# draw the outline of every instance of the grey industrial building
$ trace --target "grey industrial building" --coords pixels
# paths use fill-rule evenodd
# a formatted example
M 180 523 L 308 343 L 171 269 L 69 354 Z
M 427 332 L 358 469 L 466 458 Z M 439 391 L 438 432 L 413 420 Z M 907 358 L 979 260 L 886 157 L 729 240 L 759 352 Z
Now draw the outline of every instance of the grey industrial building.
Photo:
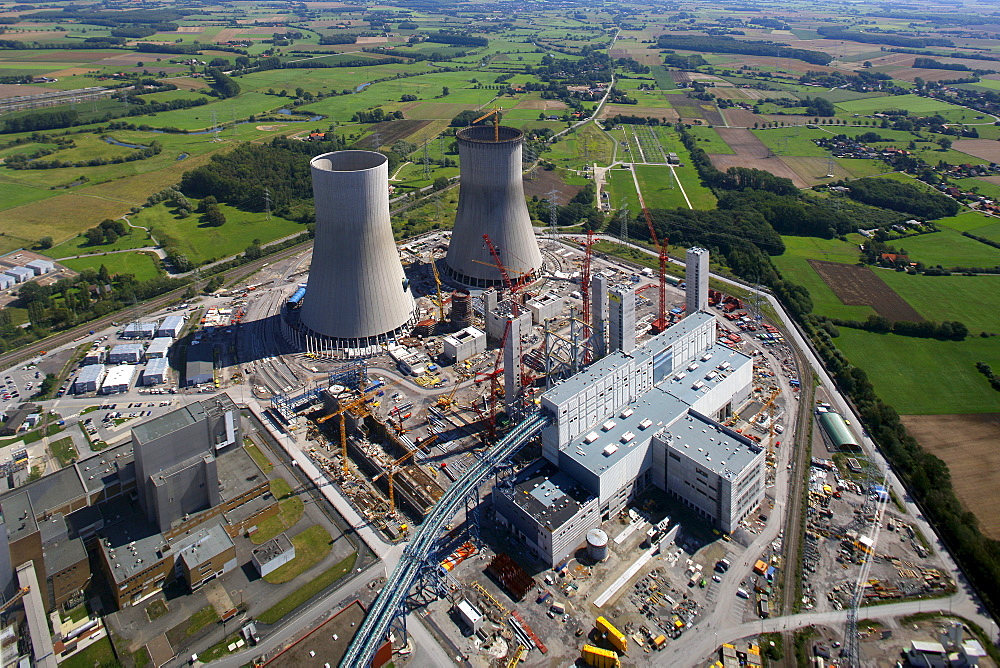
M 17 266 L 4 271 L 4 273 L 13 278 L 16 283 L 22 283 L 36 276 L 32 270 L 21 266 Z
M 147 323 L 133 322 L 127 324 L 119 335 L 120 338 L 127 339 L 151 339 L 155 337 L 157 332 L 157 323 L 153 322 Z
M 90 364 L 92 365 L 83 366 L 73 383 L 72 390 L 73 394 L 80 394 L 88 392 L 96 392 L 101 385 L 106 372 L 106 367 L 102 364 Z
M 42 275 L 54 271 L 56 265 L 51 260 L 36 259 L 26 263 L 24 266 L 31 269 L 35 275 Z
M 143 371 L 142 378 L 142 384 L 146 386 L 161 384 L 165 382 L 167 378 L 169 365 L 168 359 L 164 357 L 159 357 L 150 360 Z
M 514 303 L 510 300 L 506 299 L 499 302 L 496 307 L 486 313 L 485 322 L 485 331 L 488 341 L 496 343 L 502 340 L 504 333 L 507 328 L 507 323 L 513 319 Z M 525 333 L 531 330 L 532 320 L 532 313 L 526 308 L 519 306 L 518 309 L 520 313 L 517 319 L 520 325 L 520 330 Z
M 533 324 L 542 325 L 547 320 L 558 317 L 562 312 L 564 304 L 564 299 L 560 295 L 553 293 L 548 293 L 528 301 L 525 305 L 532 315 Z
M 157 337 L 163 337 L 172 339 L 176 339 L 179 335 L 183 328 L 185 320 L 183 316 L 175 315 L 171 315 L 164 318 L 157 328 L 155 335 Z
M 0 274 L 0 290 L 10 288 L 16 283 L 15 278 L 9 275 L 5 274 Z
M 471 326 L 442 338 L 444 356 L 453 362 L 462 362 L 486 351 L 486 334 L 481 330 Z
M 102 346 L 100 347 L 94 348 L 86 352 L 80 363 L 83 366 L 106 363 L 107 357 L 107 347 Z
M 699 311 L 705 311 L 708 307 L 709 277 L 710 270 L 709 265 L 709 251 L 703 248 L 693 247 L 686 250 L 686 313 L 690 314 Z
M 525 201 L 522 178 L 522 147 L 525 135 L 518 129 L 502 126 L 496 129 L 489 126 L 471 126 L 458 131 L 456 135 L 459 150 L 461 178 L 457 213 L 445 264 L 447 274 L 460 283 L 477 287 L 501 286 L 503 281 L 494 259 L 484 242 L 483 235 L 489 236 L 511 278 L 516 279 L 534 277 L 542 266 L 542 259 Z
M 520 538 L 535 556 L 554 567 L 585 542 L 586 532 L 615 517 L 631 499 L 652 484 L 674 496 L 723 531 L 730 531 L 760 503 L 764 490 L 764 453 L 756 443 L 718 423 L 750 398 L 754 365 L 748 356 L 716 343 L 714 316 L 700 312 L 692 314 L 629 353 L 615 351 L 542 394 L 541 406 L 554 420 L 542 433 L 543 462 L 518 473 L 511 491 L 502 486 L 492 492 L 500 523 Z
M 216 452 L 242 442 L 239 411 L 226 394 L 219 394 L 211 399 L 191 404 L 136 426 L 131 431 L 137 478 L 140 488 L 139 503 L 149 520 L 165 531 L 184 516 L 220 504 L 219 476 L 217 471 Z
M 381 345 L 408 331 L 415 322 L 416 305 L 393 236 L 389 211 L 388 159 L 380 153 L 365 151 L 338 151 L 317 156 L 310 161 L 316 216 L 315 242 L 306 291 L 300 308 L 287 310 L 282 322 L 283 335 L 295 346 L 308 352 L 365 356 L 381 353 Z
M 630 353 L 636 347 L 636 299 L 633 285 L 621 285 L 610 288 L 607 295 L 609 314 L 609 350 Z
M 188 346 L 187 351 L 187 358 L 185 366 L 185 385 L 192 386 L 214 381 L 214 367 L 213 352 L 211 346 L 198 344 L 197 346 Z
M 295 558 L 295 550 L 294 546 L 285 534 L 281 533 L 273 539 L 254 549 L 251 555 L 251 560 L 261 577 L 266 576 L 281 566 Z
M 120 344 L 113 347 L 108 354 L 107 359 L 107 364 L 136 364 L 141 361 L 144 353 L 144 348 L 143 344 L 135 343 Z
M 166 357 L 173 342 L 171 338 L 163 337 L 157 337 L 152 340 L 146 348 L 144 354 L 147 359 L 161 358 Z

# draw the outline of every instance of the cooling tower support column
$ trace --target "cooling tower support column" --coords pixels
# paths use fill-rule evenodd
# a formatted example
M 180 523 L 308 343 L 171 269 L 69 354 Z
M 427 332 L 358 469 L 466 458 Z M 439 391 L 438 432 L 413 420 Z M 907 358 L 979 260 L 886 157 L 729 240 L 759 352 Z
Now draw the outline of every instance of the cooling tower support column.
M 461 175 L 458 210 L 446 260 L 447 273 L 458 282 L 475 287 L 503 286 L 503 280 L 488 249 L 483 245 L 483 235 L 488 233 L 511 277 L 517 279 L 534 277 L 542 265 L 542 258 L 526 206 L 522 181 L 522 155 L 523 133 L 518 129 L 502 126 L 498 129 L 499 141 L 494 141 L 494 128 L 485 126 L 472 126 L 457 132 Z
M 380 153 L 364 151 L 338 151 L 317 156 L 310 162 L 316 213 L 315 241 L 306 295 L 303 300 L 297 338 L 311 351 L 352 351 L 357 355 L 376 354 L 382 344 L 403 333 L 414 323 L 415 305 L 392 233 L 388 199 L 388 159 Z

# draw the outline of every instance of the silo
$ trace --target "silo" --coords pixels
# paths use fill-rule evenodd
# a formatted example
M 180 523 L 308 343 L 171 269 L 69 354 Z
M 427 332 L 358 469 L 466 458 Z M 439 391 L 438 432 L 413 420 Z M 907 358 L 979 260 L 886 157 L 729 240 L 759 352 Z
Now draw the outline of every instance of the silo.
M 369 350 L 405 331 L 414 321 L 415 305 L 392 233 L 388 197 L 388 160 L 383 154 L 369 151 L 338 151 L 317 156 L 310 161 L 316 216 L 315 241 L 307 288 L 301 309 L 299 333 L 307 339 L 305 348 L 317 352 L 340 349 Z
M 488 233 L 511 279 L 535 276 L 542 265 L 542 258 L 527 209 L 522 182 L 522 154 L 523 132 L 511 127 L 473 126 L 460 130 L 456 135 L 459 149 L 461 177 L 457 215 L 446 259 L 447 272 L 455 280 L 466 285 L 481 287 L 502 285 L 502 278 L 491 254 L 484 244 L 483 235 Z
M 454 327 L 459 330 L 467 327 L 472 324 L 472 319 L 471 296 L 468 290 L 461 289 L 453 292 L 452 297 L 451 321 Z
M 593 560 L 599 562 L 606 560 L 608 556 L 608 536 L 606 532 L 599 528 L 588 530 L 587 536 L 586 534 L 588 556 Z

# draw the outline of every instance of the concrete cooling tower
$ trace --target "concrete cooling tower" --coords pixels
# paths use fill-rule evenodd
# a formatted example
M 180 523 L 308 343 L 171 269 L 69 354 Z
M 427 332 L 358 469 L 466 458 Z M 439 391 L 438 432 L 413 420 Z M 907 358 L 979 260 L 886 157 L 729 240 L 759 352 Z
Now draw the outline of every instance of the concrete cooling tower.
M 483 235 L 488 234 L 511 278 L 535 276 L 542 265 L 542 258 L 529 217 L 522 185 L 522 155 L 523 133 L 517 129 L 503 126 L 498 128 L 499 141 L 495 141 L 494 128 L 490 126 L 471 126 L 457 132 L 461 176 L 458 210 L 446 260 L 447 273 L 462 284 L 478 287 L 502 286 L 502 278 L 488 249 L 484 245 Z
M 349 150 L 323 154 L 311 159 L 311 168 L 316 217 L 314 248 L 309 276 L 296 327 L 298 345 L 312 353 L 349 349 L 353 355 L 377 353 L 380 345 L 413 326 L 415 303 L 398 254 L 391 227 L 388 196 L 388 159 L 381 153 Z

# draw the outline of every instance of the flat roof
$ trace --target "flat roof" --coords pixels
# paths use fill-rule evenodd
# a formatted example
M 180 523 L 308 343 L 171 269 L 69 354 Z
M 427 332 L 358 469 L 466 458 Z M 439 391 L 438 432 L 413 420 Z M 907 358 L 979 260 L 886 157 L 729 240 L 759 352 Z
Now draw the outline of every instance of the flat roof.
M 203 420 L 207 417 L 212 417 L 237 408 L 227 394 L 220 393 L 209 398 L 189 404 L 135 426 L 131 430 L 134 439 L 140 443 L 150 442 L 190 425 Z
M 577 481 L 547 461 L 539 461 L 516 475 L 512 501 L 541 525 L 551 529 L 559 527 L 579 512 L 582 506 L 596 497 L 592 494 Z
M 234 543 L 220 523 L 215 523 L 200 529 L 190 534 L 186 534 L 175 541 L 172 546 L 190 570 L 202 564 L 222 554 L 227 550 L 234 547 Z
M 144 370 L 145 375 L 164 374 L 167 372 L 169 364 L 169 358 L 164 357 L 150 359 Z
M 121 385 L 130 385 L 135 375 L 136 367 L 132 365 L 117 365 L 109 369 L 106 377 L 101 387 L 111 387 Z
M 51 575 L 62 571 L 88 559 L 87 552 L 82 539 L 65 537 L 57 541 L 46 544 L 43 549 L 43 556 L 47 574 Z
M 0 504 L 8 535 L 8 542 L 14 542 L 33 533 L 38 529 L 31 503 L 23 487 L 11 491 L 0 498 Z
M 165 317 L 158 327 L 159 330 L 178 329 L 183 326 L 185 320 L 183 316 L 175 315 L 170 315 Z
M 124 344 L 117 344 L 111 348 L 110 354 L 114 355 L 119 354 L 136 354 L 141 356 L 145 349 L 144 345 L 140 343 L 126 343 Z
M 116 584 L 123 583 L 136 574 L 146 570 L 169 553 L 169 547 L 164 537 L 156 529 L 137 509 L 129 506 L 125 514 L 117 514 L 112 517 L 110 508 L 103 508 L 106 526 L 100 533 L 100 546 L 107 562 L 110 566 L 109 570 Z M 125 510 L 125 506 L 117 506 L 116 510 Z M 167 551 L 162 550 L 167 546 Z
M 104 364 L 95 364 L 82 367 L 75 381 L 82 383 L 91 382 L 100 383 L 105 373 L 106 368 Z
M 149 355 L 155 353 L 166 354 L 174 341 L 168 337 L 157 337 L 152 340 L 146 348 L 146 354 Z
M 665 442 L 670 442 L 672 448 L 685 454 L 700 467 L 728 480 L 734 480 L 763 451 L 759 445 L 728 428 L 690 409 L 684 416 L 664 430 L 659 437 Z
M 93 456 L 77 462 L 76 466 L 84 483 L 91 492 L 98 491 L 112 484 L 123 477 L 122 473 L 124 469 L 133 463 L 133 453 L 131 441 L 127 441 L 119 445 L 104 450 Z
M 620 408 L 616 414 L 574 439 L 560 452 L 560 456 L 572 459 L 588 470 L 598 474 L 612 466 L 627 455 L 636 447 L 651 440 L 652 436 L 663 426 L 676 420 L 687 411 L 688 406 L 675 397 L 657 388 L 653 388 L 635 401 Z M 627 434 L 633 434 L 629 440 Z
M 252 552 L 260 564 L 265 564 L 271 561 L 292 549 L 292 544 L 289 538 L 283 532 L 273 539 L 255 548 Z
M 151 322 L 144 322 L 134 323 L 136 322 L 128 323 L 124 328 L 123 332 L 133 332 L 140 331 L 144 332 L 151 331 L 155 331 L 158 325 L 158 321 Z
M 52 510 L 84 496 L 86 491 L 75 466 L 68 466 L 38 479 L 22 487 L 30 498 L 32 507 L 38 515 L 46 514 Z
M 709 349 L 685 367 L 679 369 L 658 386 L 692 407 L 699 399 L 741 367 L 752 363 L 752 358 L 727 346 L 713 344 Z

